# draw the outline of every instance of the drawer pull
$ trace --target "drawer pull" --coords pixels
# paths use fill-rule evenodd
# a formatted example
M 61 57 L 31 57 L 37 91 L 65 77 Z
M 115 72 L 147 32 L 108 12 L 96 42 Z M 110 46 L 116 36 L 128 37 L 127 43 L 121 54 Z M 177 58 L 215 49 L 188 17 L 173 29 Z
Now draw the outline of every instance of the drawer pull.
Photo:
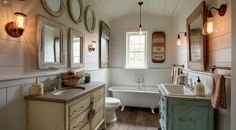
M 91 120 L 95 117 L 96 111 L 93 107 L 92 111 L 91 109 L 88 115 L 88 119 Z

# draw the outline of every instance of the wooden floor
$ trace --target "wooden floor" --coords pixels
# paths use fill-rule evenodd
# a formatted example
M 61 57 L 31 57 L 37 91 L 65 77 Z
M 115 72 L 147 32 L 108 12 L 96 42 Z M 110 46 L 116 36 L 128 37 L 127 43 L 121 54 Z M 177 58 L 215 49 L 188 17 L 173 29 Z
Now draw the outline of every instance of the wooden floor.
M 141 108 L 126 107 L 124 111 L 122 113 L 119 108 L 116 113 L 117 113 L 117 115 L 118 119 L 116 123 L 109 125 L 107 125 L 107 129 L 105 130 L 158 130 L 159 122 L 158 110 L 154 110 L 156 111 L 156 114 L 152 114 L 150 110 L 151 109 Z

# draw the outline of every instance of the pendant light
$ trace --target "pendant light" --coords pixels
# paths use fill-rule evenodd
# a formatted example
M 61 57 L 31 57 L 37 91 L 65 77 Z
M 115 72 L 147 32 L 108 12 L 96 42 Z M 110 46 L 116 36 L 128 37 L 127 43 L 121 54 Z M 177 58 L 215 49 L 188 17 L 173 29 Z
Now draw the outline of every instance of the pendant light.
M 139 32 L 140 36 L 143 32 L 143 30 L 141 22 L 141 7 L 143 4 L 143 2 L 141 0 L 140 2 L 138 2 L 139 7 L 140 5 L 140 19 Z

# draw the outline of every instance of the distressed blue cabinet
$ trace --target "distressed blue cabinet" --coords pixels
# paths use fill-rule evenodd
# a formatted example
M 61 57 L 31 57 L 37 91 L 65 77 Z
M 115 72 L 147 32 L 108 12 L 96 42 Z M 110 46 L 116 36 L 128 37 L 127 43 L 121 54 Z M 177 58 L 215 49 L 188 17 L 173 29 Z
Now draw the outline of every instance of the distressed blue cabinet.
M 161 130 L 214 130 L 214 111 L 211 105 L 211 104 L 210 100 L 196 99 L 183 98 L 165 97 L 164 95 L 160 94 L 160 110 L 159 108 L 160 114 L 160 124 Z

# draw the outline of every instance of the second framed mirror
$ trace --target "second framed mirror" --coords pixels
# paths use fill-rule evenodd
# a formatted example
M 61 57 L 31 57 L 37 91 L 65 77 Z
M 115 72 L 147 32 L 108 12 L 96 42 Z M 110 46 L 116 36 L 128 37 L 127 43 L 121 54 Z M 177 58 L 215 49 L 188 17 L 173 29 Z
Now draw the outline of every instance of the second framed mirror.
M 84 34 L 72 28 L 70 28 L 69 31 L 68 53 L 69 59 L 68 57 L 69 61 L 69 67 L 72 68 L 79 68 L 83 67 L 83 52 L 84 48 L 83 50 L 84 44 Z
M 70 15 L 75 23 L 79 23 L 82 19 L 83 13 L 83 7 L 82 0 L 69 0 L 68 3 L 69 9 L 68 7 L 70 14 Z
M 92 7 L 88 5 L 85 9 L 85 13 L 83 14 L 85 14 L 84 19 L 86 30 L 91 33 L 95 31 L 94 30 L 96 25 L 96 19 L 95 12 L 94 12 Z

